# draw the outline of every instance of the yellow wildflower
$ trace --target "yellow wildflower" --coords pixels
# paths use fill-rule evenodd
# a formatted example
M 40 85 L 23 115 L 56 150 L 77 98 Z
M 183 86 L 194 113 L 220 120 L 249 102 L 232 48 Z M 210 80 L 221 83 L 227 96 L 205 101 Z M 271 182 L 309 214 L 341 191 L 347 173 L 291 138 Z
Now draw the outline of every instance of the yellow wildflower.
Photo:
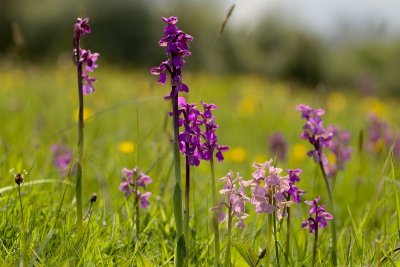
M 347 100 L 345 95 L 339 92 L 333 92 L 329 94 L 327 100 L 327 105 L 328 109 L 334 112 L 338 112 L 342 111 L 346 108 Z
M 118 144 L 118 148 L 119 152 L 125 154 L 129 154 L 134 152 L 134 147 L 135 149 L 134 143 L 133 143 L 129 141 L 123 141 Z
M 90 108 L 84 108 L 83 112 L 83 116 L 84 120 L 85 121 L 93 115 L 93 110 Z M 76 109 L 74 113 L 74 118 L 77 122 L 79 118 L 79 109 Z
M 246 158 L 246 152 L 244 148 L 240 147 L 235 147 L 226 152 L 226 158 L 233 161 L 238 162 L 243 162 Z
M 294 160 L 298 161 L 302 161 L 307 155 L 307 151 L 308 151 L 305 145 L 301 143 L 296 143 L 298 144 L 295 144 L 292 150 L 292 155 L 294 159 Z

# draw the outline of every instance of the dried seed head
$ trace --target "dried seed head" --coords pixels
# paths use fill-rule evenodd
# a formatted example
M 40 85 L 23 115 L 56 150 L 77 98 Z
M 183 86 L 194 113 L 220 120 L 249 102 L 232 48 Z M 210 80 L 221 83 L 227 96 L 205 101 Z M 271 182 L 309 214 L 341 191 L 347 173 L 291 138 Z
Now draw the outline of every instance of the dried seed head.
M 260 252 L 259 257 L 259 259 L 263 259 L 266 255 L 266 248 L 265 248 Z
M 18 186 L 19 185 L 23 182 L 24 178 L 22 174 L 21 173 L 17 173 L 14 178 L 15 178 L 15 182 Z
M 90 199 L 91 204 L 92 203 L 96 202 L 97 198 L 97 194 L 95 193 L 93 193 Z

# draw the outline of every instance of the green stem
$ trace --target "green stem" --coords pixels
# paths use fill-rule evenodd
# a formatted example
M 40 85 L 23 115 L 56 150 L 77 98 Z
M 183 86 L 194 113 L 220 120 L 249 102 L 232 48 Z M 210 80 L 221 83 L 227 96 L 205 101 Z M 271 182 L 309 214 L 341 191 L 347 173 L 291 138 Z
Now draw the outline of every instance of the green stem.
M 333 196 L 325 170 L 324 166 L 323 166 L 322 162 L 319 163 L 321 170 L 325 183 L 328 192 L 330 207 L 331 214 L 333 215 L 331 231 L 332 233 L 332 253 L 331 258 L 333 266 L 337 266 L 337 245 L 336 226 L 336 219 L 334 205 Z
M 220 248 L 219 235 L 219 231 L 218 218 L 217 211 L 214 211 L 212 217 L 212 221 L 214 233 L 214 241 L 215 259 L 216 263 L 218 263 L 220 258 Z M 211 175 L 212 195 L 212 199 L 213 207 L 217 207 L 217 198 L 215 176 L 215 171 L 213 157 L 211 157 L 210 160 Z
M 189 249 L 189 217 L 190 211 L 189 207 L 190 201 L 190 170 L 189 159 L 186 155 L 186 164 L 185 183 L 185 201 L 184 220 L 184 234 L 186 239 L 187 249 L 187 253 Z
M 318 235 L 318 223 L 316 223 L 315 237 L 314 240 L 313 251 L 312 266 L 315 266 L 316 257 L 317 251 Z
M 286 243 L 285 256 L 287 265 L 289 266 L 289 262 L 290 244 L 290 233 L 291 235 L 290 228 L 290 224 L 291 218 L 290 207 L 287 207 L 287 216 L 286 225 L 287 223 L 286 232 Z M 290 196 L 289 195 L 287 199 L 288 201 L 290 200 Z
M 179 132 L 178 109 L 178 97 L 177 90 L 176 86 L 172 86 L 172 99 L 173 121 L 173 128 L 174 132 L 173 147 L 174 162 L 175 176 L 175 181 L 174 196 L 173 196 L 175 224 L 176 224 L 177 239 L 177 243 L 175 257 L 175 266 L 179 267 L 183 266 L 184 262 L 185 252 L 185 239 L 183 231 L 183 216 L 182 199 L 181 180 L 180 159 L 178 138 Z
M 232 204 L 229 205 L 228 214 L 228 224 L 227 237 L 227 241 L 225 257 L 225 261 L 224 266 L 226 267 L 230 267 L 231 265 L 231 254 L 230 250 L 231 246 L 231 240 L 232 222 Z
M 82 74 L 82 64 L 78 61 L 80 61 L 79 48 L 81 43 L 77 39 L 76 50 L 77 77 L 78 83 L 79 109 L 78 126 L 78 148 L 77 167 L 78 169 L 76 178 L 76 186 L 75 190 L 76 196 L 77 218 L 78 232 L 81 233 L 83 232 L 82 225 L 83 212 L 82 211 L 82 178 L 83 172 L 82 167 L 84 148 L 84 118 L 83 114 L 84 110 L 83 87 Z
M 277 232 L 276 223 L 276 207 L 275 210 L 273 213 L 273 232 L 274 236 L 275 250 L 276 257 L 277 267 L 280 267 L 279 253 L 278 246 Z M 276 206 L 276 202 L 274 198 L 273 201 L 273 205 Z
M 25 261 L 26 253 L 26 239 L 25 224 L 23 211 L 22 198 L 21 193 L 20 186 L 18 183 L 18 190 L 20 206 L 21 214 L 21 228 L 20 247 L 20 261 L 19 266 L 25 266 L 24 261 Z
M 266 248 L 265 265 L 267 267 L 271 266 L 270 265 L 270 253 L 271 249 L 272 233 L 272 215 L 270 214 L 268 214 L 267 223 L 267 229 L 266 236 L 267 234 L 266 240 L 267 238 Z
M 140 230 L 140 216 L 139 211 L 140 213 L 139 206 L 139 197 L 136 192 L 135 197 L 135 218 L 136 234 L 136 238 L 138 241 Z M 137 185 L 135 185 L 135 190 L 137 193 Z

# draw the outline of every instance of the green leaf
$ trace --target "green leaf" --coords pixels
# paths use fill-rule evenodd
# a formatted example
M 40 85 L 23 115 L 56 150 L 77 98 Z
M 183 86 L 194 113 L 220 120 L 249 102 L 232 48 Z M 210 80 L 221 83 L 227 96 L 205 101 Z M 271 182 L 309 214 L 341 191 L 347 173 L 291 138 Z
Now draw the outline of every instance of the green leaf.
M 147 257 L 140 253 L 138 253 L 136 258 L 136 262 L 138 267 L 151 267 L 155 265 L 147 258 Z
M 183 233 L 183 227 L 182 200 L 182 192 L 179 184 L 177 182 L 174 189 L 173 200 L 174 208 L 174 212 L 176 227 L 177 234 L 180 235 Z
M 185 240 L 183 235 L 181 235 L 178 240 L 177 242 L 176 255 L 176 260 L 175 258 L 176 263 L 175 266 L 183 266 L 183 264 L 186 254 L 186 247 Z
M 244 244 L 240 244 L 238 243 L 233 245 L 235 249 L 241 256 L 249 266 L 253 267 L 257 266 L 254 264 L 256 264 L 258 257 L 257 253 L 255 253 L 253 249 L 249 246 Z

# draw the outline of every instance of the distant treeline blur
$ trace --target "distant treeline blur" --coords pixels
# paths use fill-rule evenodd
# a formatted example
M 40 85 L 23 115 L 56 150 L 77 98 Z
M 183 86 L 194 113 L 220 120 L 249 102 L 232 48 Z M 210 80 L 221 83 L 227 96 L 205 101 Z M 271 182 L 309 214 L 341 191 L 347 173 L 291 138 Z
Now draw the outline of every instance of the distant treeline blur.
M 156 45 L 161 36 L 163 24 L 160 17 L 174 15 L 180 17 L 179 28 L 194 36 L 195 40 L 191 45 L 192 55 L 187 64 L 188 69 L 224 74 L 256 73 L 272 79 L 283 79 L 315 88 L 327 88 L 356 89 L 365 94 L 393 94 L 400 95 L 400 76 L 397 71 L 400 61 L 400 39 L 393 38 L 389 41 L 383 41 L 373 33 L 361 41 L 336 40 L 332 42 L 292 25 L 283 22 L 275 17 L 261 18 L 259 24 L 253 28 L 236 26 L 229 22 L 224 33 L 218 38 L 219 31 L 227 11 L 216 7 L 214 1 L 192 1 L 128 0 L 89 0 L 85 1 L 57 0 L 34 1 L 30 0 L 2 0 L 0 11 L 0 62 L 31 63 L 49 63 L 72 58 L 72 29 L 76 16 L 89 16 L 93 32 L 85 41 L 85 46 L 101 54 L 101 62 L 125 67 L 146 68 L 156 65 L 164 58 L 162 50 Z

